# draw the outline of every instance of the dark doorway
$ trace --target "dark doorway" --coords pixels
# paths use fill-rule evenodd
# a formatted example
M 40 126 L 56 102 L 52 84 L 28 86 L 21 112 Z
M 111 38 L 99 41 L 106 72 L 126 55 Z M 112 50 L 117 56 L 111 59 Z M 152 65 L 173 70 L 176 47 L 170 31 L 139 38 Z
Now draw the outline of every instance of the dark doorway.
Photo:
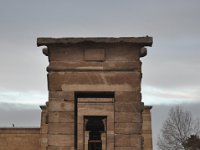
M 102 150 L 102 143 L 101 134 L 106 131 L 106 126 L 105 124 L 106 120 L 105 122 L 106 117 L 104 116 L 86 116 L 84 117 L 85 125 L 85 131 L 88 131 L 89 133 L 88 146 L 88 150 Z

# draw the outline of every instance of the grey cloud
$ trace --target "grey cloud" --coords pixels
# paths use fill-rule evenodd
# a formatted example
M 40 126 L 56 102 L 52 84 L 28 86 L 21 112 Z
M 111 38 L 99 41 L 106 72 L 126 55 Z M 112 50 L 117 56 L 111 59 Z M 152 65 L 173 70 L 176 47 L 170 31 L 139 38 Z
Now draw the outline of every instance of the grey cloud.
M 200 79 L 199 78 L 200 74 L 199 69 L 200 71 L 200 51 L 198 50 L 200 45 L 196 41 L 194 44 L 189 41 L 186 44 L 185 41 L 179 41 L 179 42 L 171 45 L 163 44 L 163 46 L 159 45 L 159 46 L 155 45 L 153 48 L 148 51 L 148 55 L 143 60 L 143 81 L 144 85 L 150 85 L 156 87 L 169 88 L 186 88 L 199 87 L 200 83 Z
M 40 114 L 41 110 L 40 110 L 39 106 L 35 105 L 30 105 L 14 104 L 4 103 L 0 103 L 0 127 L 12 127 L 12 124 L 15 124 L 15 127 L 39 127 L 40 125 Z

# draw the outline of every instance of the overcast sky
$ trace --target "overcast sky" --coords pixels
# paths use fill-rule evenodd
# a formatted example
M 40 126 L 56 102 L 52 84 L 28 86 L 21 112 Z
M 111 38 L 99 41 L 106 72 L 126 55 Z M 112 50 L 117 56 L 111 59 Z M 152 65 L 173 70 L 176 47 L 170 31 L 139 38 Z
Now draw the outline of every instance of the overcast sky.
M 103 37 L 144 36 L 148 35 L 154 37 L 154 42 L 152 48 L 148 48 L 148 55 L 142 59 L 143 63 L 143 77 L 142 88 L 143 100 L 146 104 L 155 106 L 153 110 L 154 130 L 154 136 L 156 137 L 162 123 L 163 119 L 167 114 L 168 108 L 176 104 L 180 104 L 192 111 L 194 115 L 200 112 L 197 108 L 200 102 L 200 24 L 200 0 L 170 0 L 166 1 L 158 0 L 83 0 L 70 1 L 68 0 L 36 0 L 32 1 L 28 0 L 19 0 L 15 1 L 7 0 L 0 0 L 0 73 L 0 126 L 9 126 L 13 121 L 20 126 L 27 125 L 39 126 L 40 118 L 39 116 L 40 112 L 39 105 L 43 105 L 47 100 L 47 90 L 46 67 L 48 64 L 47 58 L 42 54 L 42 48 L 36 48 L 36 41 L 37 37 Z M 32 116 L 32 122 L 30 120 L 28 116 Z M 20 118 L 18 122 L 16 118 Z

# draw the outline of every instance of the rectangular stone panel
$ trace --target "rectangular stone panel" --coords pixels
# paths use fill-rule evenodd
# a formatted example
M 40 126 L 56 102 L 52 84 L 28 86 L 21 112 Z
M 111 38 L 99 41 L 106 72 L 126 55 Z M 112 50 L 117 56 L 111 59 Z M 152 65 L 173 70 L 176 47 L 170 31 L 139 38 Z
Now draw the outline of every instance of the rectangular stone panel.
M 84 55 L 84 60 L 89 61 L 104 61 L 105 59 L 105 49 L 101 49 L 97 48 L 99 49 L 96 48 L 92 49 L 88 48 L 90 49 L 85 49 L 84 52 L 85 52 Z
M 140 73 L 141 69 L 141 63 L 138 61 L 134 61 L 130 60 L 132 61 L 119 61 L 121 62 L 115 61 L 103 61 L 105 62 L 99 61 L 90 61 L 70 62 L 66 62 L 56 61 L 50 62 L 50 64 L 47 68 L 48 71 L 54 71 L 58 72 L 59 71 L 63 72 L 68 71 L 89 71 L 87 70 L 94 71 L 100 70 L 111 71 L 139 71 Z
M 80 87 L 83 86 L 86 88 L 82 89 L 86 91 L 91 90 L 86 86 L 92 86 L 93 90 L 91 91 L 96 90 L 97 92 L 99 87 L 106 88 L 107 85 L 107 89 L 101 90 L 103 91 L 107 90 L 108 91 L 112 91 L 112 90 L 116 91 L 120 91 L 122 90 L 127 91 L 126 87 L 133 91 L 140 90 L 141 73 L 139 72 L 66 72 L 64 73 L 50 73 L 48 74 L 49 84 L 49 90 L 52 91 L 76 91 L 80 91 Z M 118 87 L 120 87 L 123 89 L 118 90 Z
M 115 123 L 115 134 L 141 134 L 142 130 L 142 124 L 140 123 Z
M 114 98 L 79 98 L 78 101 L 80 103 L 113 103 L 114 102 Z
M 74 150 L 74 147 L 70 147 L 62 146 L 48 146 L 48 150 Z
M 143 122 L 143 130 L 151 130 L 151 122 Z
M 46 134 L 48 130 L 48 124 L 42 124 L 40 128 L 40 134 Z
M 111 134 L 107 133 L 107 150 L 114 150 L 114 134 Z
M 114 134 L 114 127 L 115 129 L 114 124 L 116 123 L 107 121 L 107 134 Z
M 74 145 L 74 135 L 64 135 L 56 134 L 58 135 L 53 134 L 49 134 L 48 137 L 48 145 L 55 146 L 66 146 L 73 147 Z
M 134 147 L 115 147 L 115 150 L 141 150 L 141 149 Z M 145 150 L 146 150 L 146 149 L 145 148 Z
M 148 115 L 142 114 L 143 121 L 151 122 L 149 121 L 151 121 L 151 117 L 148 113 Z
M 141 113 L 137 112 L 138 113 L 128 112 L 115 112 L 115 124 L 116 122 L 127 123 L 132 123 L 136 122 L 141 123 L 142 122 Z
M 47 114 L 49 114 L 48 116 L 49 120 L 48 120 L 51 124 L 51 122 L 60 123 L 74 122 L 74 112 L 72 111 L 57 111 L 51 112 L 51 111 Z
M 137 49 L 137 47 L 121 45 L 116 45 L 112 47 L 110 47 L 110 48 L 106 50 L 106 60 L 117 61 L 132 60 L 138 60 L 139 62 L 140 54 L 140 50 L 139 46 Z
M 49 111 L 74 111 L 74 102 L 72 101 L 49 101 L 48 107 Z
M 74 134 L 74 123 L 49 123 L 48 129 L 48 133 L 51 134 L 62 134 L 66 135 L 70 134 Z
M 83 49 L 81 48 L 71 46 L 71 47 L 54 46 L 50 46 L 49 49 L 50 56 L 49 57 L 50 61 L 79 61 L 83 60 Z
M 111 104 L 105 103 L 99 103 L 97 104 L 93 103 L 89 104 L 85 103 L 78 103 L 78 121 L 79 123 L 83 123 L 83 116 L 107 116 L 107 120 L 110 122 L 114 122 L 114 114 L 113 116 L 114 110 L 114 106 L 111 102 Z
M 141 95 L 140 91 L 135 92 L 133 91 L 116 91 L 115 94 L 115 101 L 120 102 L 134 102 L 132 101 L 136 102 L 140 102 L 141 100 Z
M 61 85 L 63 84 L 65 78 L 64 73 L 56 72 L 58 73 L 48 73 L 47 77 L 48 79 L 48 90 L 51 91 L 62 91 Z
M 70 100 L 74 100 L 74 92 L 59 91 L 50 91 L 49 94 L 49 98 L 52 99 L 57 99 Z
M 142 136 L 140 135 L 132 135 L 134 134 L 130 135 L 120 134 L 116 134 L 115 137 L 115 146 L 118 147 L 141 147 L 142 143 Z
M 140 113 L 142 111 L 141 107 L 141 103 L 139 102 L 140 103 L 134 102 L 120 102 L 116 101 L 115 104 L 115 111 L 118 112 L 127 112 Z

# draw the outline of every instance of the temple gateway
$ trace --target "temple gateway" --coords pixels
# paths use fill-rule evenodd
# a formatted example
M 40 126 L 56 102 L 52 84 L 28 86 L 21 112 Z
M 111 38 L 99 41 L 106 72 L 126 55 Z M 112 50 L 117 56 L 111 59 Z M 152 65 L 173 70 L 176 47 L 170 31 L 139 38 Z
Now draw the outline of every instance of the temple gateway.
M 41 128 L 27 129 L 23 128 L 19 129 L 0 129 L 0 141 L 4 140 L 9 141 L 15 134 L 21 142 L 26 141 L 27 146 L 23 146 L 12 140 L 15 144 L 15 150 L 77 150 L 152 150 L 151 112 L 150 114 L 151 106 L 145 106 L 141 99 L 141 81 L 142 77 L 141 68 L 142 64 L 140 58 L 145 56 L 147 52 L 146 46 L 152 46 L 152 37 L 131 37 L 109 38 L 37 38 L 37 46 L 44 46 L 43 53 L 48 57 L 49 63 L 47 70 L 49 97 L 48 101 L 45 106 L 41 106 L 42 111 L 41 120 Z M 0 142 L 0 147 L 5 146 L 4 150 L 14 150 L 14 148 L 4 145 Z

